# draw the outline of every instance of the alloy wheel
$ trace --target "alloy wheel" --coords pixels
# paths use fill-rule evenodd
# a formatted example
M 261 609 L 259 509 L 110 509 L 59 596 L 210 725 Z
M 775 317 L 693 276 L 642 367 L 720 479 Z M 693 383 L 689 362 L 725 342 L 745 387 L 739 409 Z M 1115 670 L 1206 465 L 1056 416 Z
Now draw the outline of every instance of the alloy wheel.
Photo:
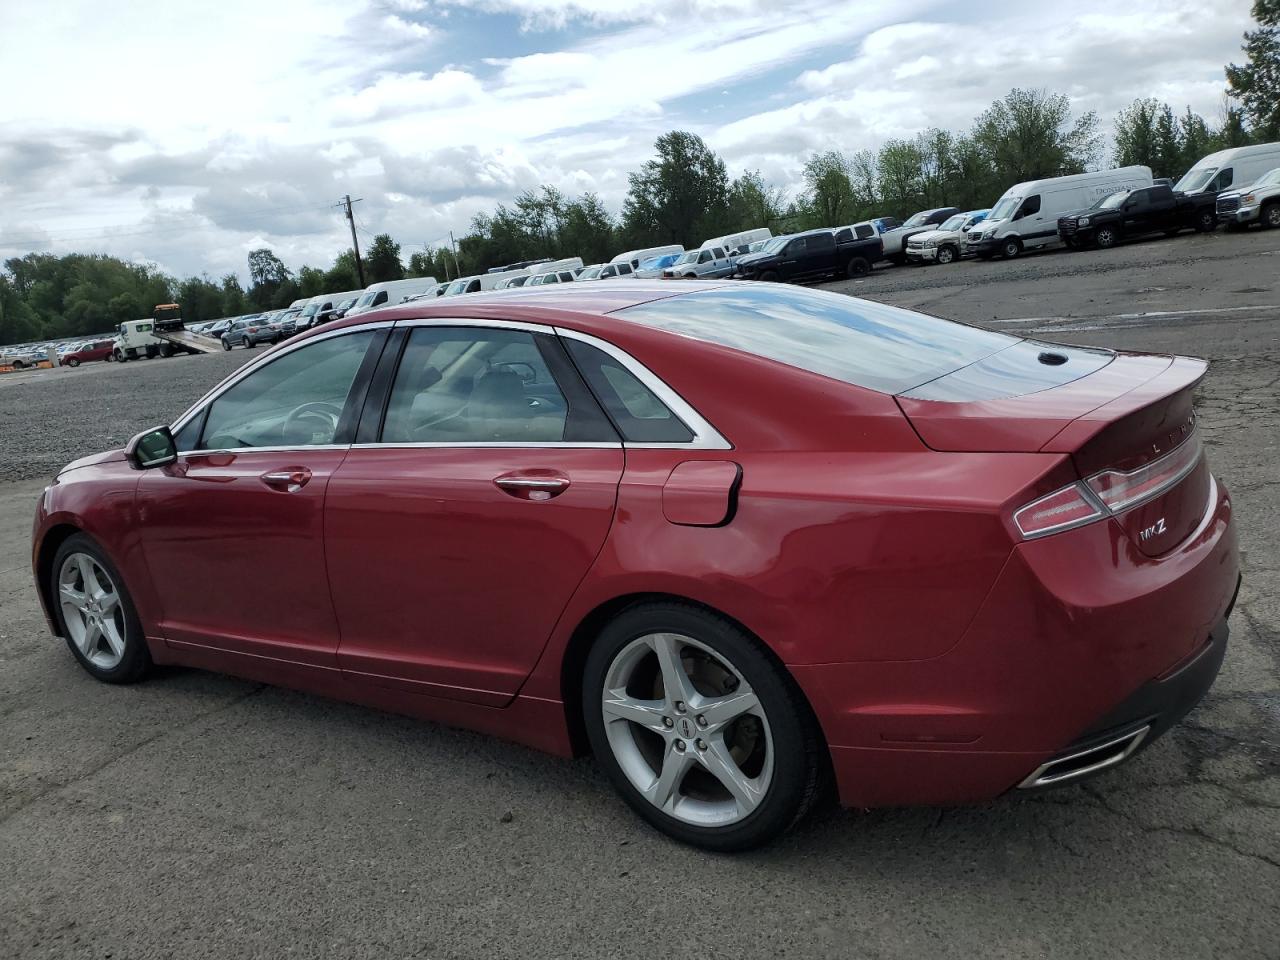
M 941 265 L 946 265 L 951 263 L 954 259 L 954 252 L 950 246 L 944 246 L 939 249 L 937 253 L 937 262 Z
M 1264 213 L 1264 224 L 1269 228 L 1280 228 L 1280 204 L 1274 204 L 1267 207 Z
M 629 642 L 614 658 L 607 671 L 601 701 L 606 736 L 615 760 L 628 780 L 650 804 L 678 820 L 697 826 L 724 827 L 745 820 L 767 796 L 775 765 L 773 739 L 762 704 L 742 674 L 721 655 L 691 637 L 673 633 L 651 633 Z
M 117 587 L 109 574 L 97 560 L 87 553 L 77 552 L 66 555 L 58 575 L 58 598 L 70 640 L 88 662 L 103 670 L 111 670 L 118 666 L 125 653 L 125 614 Z

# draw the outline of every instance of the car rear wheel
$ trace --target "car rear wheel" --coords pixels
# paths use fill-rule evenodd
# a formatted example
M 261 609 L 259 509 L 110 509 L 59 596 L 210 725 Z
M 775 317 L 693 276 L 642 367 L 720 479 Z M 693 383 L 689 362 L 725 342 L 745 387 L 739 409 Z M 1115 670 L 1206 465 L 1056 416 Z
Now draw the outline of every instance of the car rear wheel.
M 870 263 L 864 258 L 860 256 L 856 256 L 850 259 L 846 269 L 847 276 L 851 278 L 867 276 L 870 272 Z
M 584 678 L 584 719 L 593 750 L 623 798 L 644 820 L 678 840 L 718 851 L 745 850 L 771 841 L 800 819 L 810 808 L 819 794 L 823 749 L 816 723 L 796 686 L 758 641 L 724 618 L 688 604 L 651 603 L 629 607 L 604 629 L 588 655 Z
M 1095 236 L 1095 242 L 1098 247 L 1103 249 L 1107 249 L 1115 246 L 1118 241 L 1118 235 L 1115 229 L 1109 226 L 1104 226 L 1097 229 Z
M 951 264 L 956 258 L 956 253 L 954 248 L 948 245 L 944 245 L 938 249 L 936 257 L 936 262 L 941 265 Z
M 1023 248 L 1020 240 L 1014 238 L 1010 238 L 1003 241 L 1000 248 L 1001 256 L 1006 259 L 1011 259 L 1015 258 L 1021 253 Z
M 151 666 L 151 659 L 134 605 L 118 571 L 96 542 L 84 534 L 74 534 L 61 544 L 54 558 L 49 593 L 58 623 L 71 651 L 86 671 L 99 680 L 111 683 L 128 683 L 141 679 Z
M 1212 232 L 1216 230 L 1218 223 L 1215 210 L 1206 210 L 1199 214 L 1196 224 L 1196 230 L 1200 232 Z
M 66 365 L 74 368 L 79 366 L 81 361 L 76 358 L 72 357 L 65 360 Z
M 1260 219 L 1264 228 L 1273 229 L 1280 228 L 1280 203 L 1270 203 L 1263 209 Z

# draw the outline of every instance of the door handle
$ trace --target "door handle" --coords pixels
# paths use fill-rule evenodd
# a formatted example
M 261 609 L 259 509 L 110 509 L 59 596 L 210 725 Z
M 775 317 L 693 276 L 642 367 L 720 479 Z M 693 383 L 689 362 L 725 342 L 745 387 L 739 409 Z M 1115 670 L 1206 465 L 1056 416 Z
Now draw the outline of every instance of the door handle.
M 284 492 L 292 493 L 297 491 L 307 484 L 312 477 L 312 473 L 307 467 L 292 467 L 261 474 L 260 481 L 270 488 Z
M 569 487 L 570 481 L 562 476 L 517 474 L 498 476 L 493 482 L 503 492 L 519 499 L 534 501 L 545 501 L 561 494 Z

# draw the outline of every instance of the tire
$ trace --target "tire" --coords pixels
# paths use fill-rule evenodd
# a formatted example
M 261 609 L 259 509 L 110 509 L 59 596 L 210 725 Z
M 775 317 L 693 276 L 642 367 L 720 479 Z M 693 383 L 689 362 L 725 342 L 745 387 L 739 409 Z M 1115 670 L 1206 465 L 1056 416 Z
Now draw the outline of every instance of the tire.
M 936 255 L 936 263 L 940 265 L 947 265 L 959 258 L 956 250 L 952 245 L 948 244 L 939 248 Z
M 689 603 L 640 603 L 621 612 L 601 631 L 588 655 L 584 671 L 583 716 L 593 751 L 614 785 L 631 808 L 653 826 L 677 840 L 714 851 L 740 851 L 769 843 L 801 819 L 818 799 L 826 766 L 825 748 L 811 710 L 791 678 L 760 642 L 726 619 Z M 663 706 L 641 706 L 632 713 L 612 707 L 606 715 L 605 692 L 621 708 L 632 694 L 636 701 L 659 699 Z M 676 777 L 661 807 L 643 791 L 663 790 L 659 770 Z M 732 713 L 732 701 L 747 692 L 756 700 L 739 714 Z M 662 670 L 659 649 L 666 653 L 667 672 Z M 670 685 L 662 679 L 668 675 L 680 678 Z
M 1210 233 L 1215 231 L 1218 225 L 1216 211 L 1206 209 L 1197 216 L 1195 228 L 1197 232 L 1206 233 Z
M 145 351 L 146 359 L 155 359 L 158 352 L 156 347 L 152 346 L 147 346 Z
M 1280 203 L 1272 202 L 1264 206 L 1261 212 L 1260 218 L 1260 222 L 1264 229 L 1280 229 Z
M 106 362 L 115 362 L 118 358 L 114 352 L 110 353 L 104 358 Z
M 225 337 L 221 339 L 221 343 L 224 351 L 231 351 L 232 347 L 229 341 Z
M 850 260 L 846 268 L 846 276 L 850 278 L 861 277 L 867 276 L 871 270 L 871 265 L 864 257 L 858 256 L 854 256 Z
M 174 354 L 174 350 L 172 346 L 168 344 L 164 344 L 159 349 L 160 356 L 163 358 L 171 358 Z
M 779 278 L 777 271 L 766 271 L 761 273 L 759 279 L 764 282 L 777 282 Z
M 74 358 L 68 358 L 65 362 L 67 366 L 74 368 L 79 366 L 81 362 L 79 359 L 72 357 Z
M 1000 249 L 1000 254 L 1003 259 L 1011 259 L 1015 258 L 1021 254 L 1023 250 L 1022 242 L 1016 238 L 1009 238 L 1002 241 Z
M 251 337 L 245 336 L 242 341 L 243 344 L 246 349 L 251 349 L 256 346 L 255 342 Z
M 1108 249 L 1114 247 L 1119 241 L 1119 232 L 1113 227 L 1104 225 L 1096 230 L 1094 238 L 1096 246 L 1102 249 Z
M 153 665 L 137 612 L 123 579 L 111 560 L 95 541 L 81 532 L 66 538 L 55 554 L 48 589 L 57 622 L 73 654 L 88 673 L 103 682 L 121 684 L 134 682 L 143 678 Z M 115 603 L 104 609 L 99 599 L 94 599 L 93 583 L 86 589 L 85 569 L 92 570 L 94 579 L 106 595 L 115 597 Z M 93 600 L 95 613 L 71 601 L 64 603 L 63 598 L 77 593 L 88 601 Z M 95 634 L 89 623 L 102 623 Z M 69 586 L 71 593 L 63 594 L 62 585 Z

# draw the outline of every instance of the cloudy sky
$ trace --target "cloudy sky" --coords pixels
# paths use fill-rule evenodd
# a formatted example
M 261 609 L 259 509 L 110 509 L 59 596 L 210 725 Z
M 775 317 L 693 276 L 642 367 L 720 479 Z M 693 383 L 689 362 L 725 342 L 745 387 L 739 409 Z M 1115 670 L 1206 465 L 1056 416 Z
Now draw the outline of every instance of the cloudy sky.
M 291 265 L 326 265 L 350 242 L 335 203 L 344 192 L 364 199 L 356 208 L 364 240 L 386 230 L 408 251 L 465 230 L 474 214 L 547 181 L 572 194 L 594 189 L 616 214 L 626 189 L 626 173 L 649 157 L 655 136 L 674 127 L 696 131 L 727 159 L 731 173 L 756 168 L 779 187 L 794 188 L 806 154 L 821 149 L 858 150 L 932 126 L 959 129 L 1011 86 L 1044 87 L 1067 94 L 1078 111 L 1097 110 L 1108 129 L 1116 111 L 1138 96 L 1153 96 L 1201 112 L 1212 123 L 1220 117 L 1224 62 L 1237 61 L 1250 0 L 964 0 L 570 0 L 130 0 L 126 3 L 50 0 L 0 3 L 0 88 L 5 91 L 5 121 L 0 127 L 0 258 L 32 251 L 100 251 L 155 262 L 173 274 L 246 272 L 246 251 L 270 245 Z

